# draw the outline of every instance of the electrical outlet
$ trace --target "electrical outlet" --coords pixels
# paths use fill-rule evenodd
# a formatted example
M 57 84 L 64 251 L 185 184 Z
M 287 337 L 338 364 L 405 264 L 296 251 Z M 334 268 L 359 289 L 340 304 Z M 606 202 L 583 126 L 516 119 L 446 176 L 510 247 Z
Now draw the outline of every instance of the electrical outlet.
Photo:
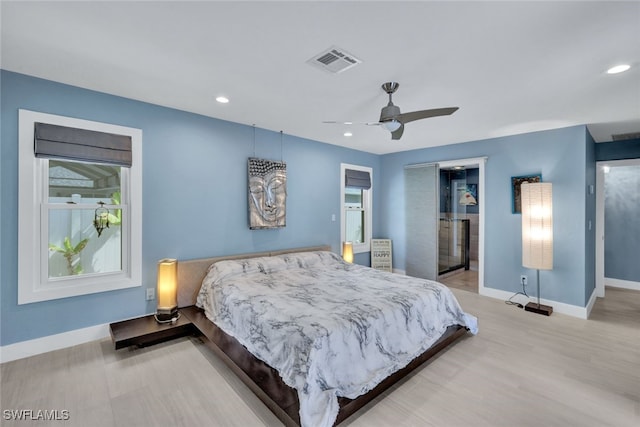
M 146 291 L 146 299 L 147 301 L 154 300 L 155 298 L 155 288 L 147 288 Z
M 528 283 L 528 279 L 526 275 L 521 275 L 520 278 L 520 283 L 523 285 L 527 285 Z

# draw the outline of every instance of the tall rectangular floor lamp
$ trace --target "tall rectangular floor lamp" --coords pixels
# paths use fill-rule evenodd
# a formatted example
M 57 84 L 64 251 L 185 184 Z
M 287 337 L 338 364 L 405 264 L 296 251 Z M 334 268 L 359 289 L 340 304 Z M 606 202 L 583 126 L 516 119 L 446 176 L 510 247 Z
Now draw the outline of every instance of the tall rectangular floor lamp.
M 547 182 L 539 182 L 537 183 L 523 183 L 521 187 L 522 229 L 522 263 L 525 268 L 537 269 L 537 303 L 529 302 L 524 310 L 549 316 L 554 310 L 551 306 L 540 304 L 540 270 L 553 270 L 553 233 L 552 184 Z

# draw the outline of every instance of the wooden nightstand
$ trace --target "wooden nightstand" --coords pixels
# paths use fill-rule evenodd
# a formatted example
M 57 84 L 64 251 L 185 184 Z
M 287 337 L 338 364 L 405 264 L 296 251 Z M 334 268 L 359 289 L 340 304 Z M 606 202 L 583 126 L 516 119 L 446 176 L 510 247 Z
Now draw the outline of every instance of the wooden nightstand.
M 194 326 L 189 318 L 182 313 L 180 317 L 176 322 L 163 324 L 156 322 L 154 315 L 150 315 L 138 318 L 117 322 L 110 324 L 110 333 L 116 350 L 133 345 L 140 347 L 148 346 L 179 337 L 191 334 L 196 331 Z

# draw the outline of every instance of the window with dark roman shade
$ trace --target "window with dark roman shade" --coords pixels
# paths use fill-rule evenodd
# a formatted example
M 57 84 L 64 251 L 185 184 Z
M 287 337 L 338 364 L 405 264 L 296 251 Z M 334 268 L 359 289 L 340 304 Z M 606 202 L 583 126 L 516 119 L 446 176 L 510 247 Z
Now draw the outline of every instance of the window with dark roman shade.
M 369 190 L 371 187 L 371 180 L 369 172 L 365 171 L 353 170 L 349 169 L 345 169 L 345 187 L 351 187 Z
M 131 167 L 132 161 L 132 142 L 130 136 L 121 135 L 35 122 L 34 148 L 36 157 L 43 158 L 53 158 L 107 164 Z

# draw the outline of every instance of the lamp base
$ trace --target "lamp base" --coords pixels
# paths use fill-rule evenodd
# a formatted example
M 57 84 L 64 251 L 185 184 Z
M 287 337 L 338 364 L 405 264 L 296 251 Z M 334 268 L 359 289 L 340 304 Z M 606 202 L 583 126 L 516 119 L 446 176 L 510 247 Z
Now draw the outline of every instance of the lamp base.
M 177 306 L 169 309 L 157 309 L 156 313 L 155 318 L 158 323 L 162 323 L 171 322 L 175 318 L 179 318 L 178 308 Z
M 527 311 L 545 315 L 548 316 L 553 312 L 553 307 L 551 306 L 536 303 L 530 302 L 524 306 L 525 311 Z

